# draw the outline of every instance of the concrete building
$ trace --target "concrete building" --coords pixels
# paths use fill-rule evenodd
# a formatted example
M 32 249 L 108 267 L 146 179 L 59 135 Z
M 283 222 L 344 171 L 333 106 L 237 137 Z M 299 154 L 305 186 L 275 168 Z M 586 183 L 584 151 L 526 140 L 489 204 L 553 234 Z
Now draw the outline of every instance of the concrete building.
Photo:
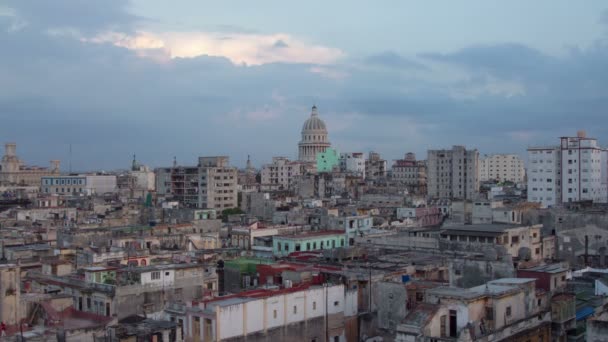
M 275 190 L 287 190 L 292 188 L 296 179 L 305 172 L 305 163 L 297 161 L 291 161 L 285 157 L 272 157 L 272 163 L 264 165 L 261 170 L 261 179 L 260 190 L 264 191 Z
M 27 277 L 32 283 L 32 290 L 39 292 L 57 291 L 72 296 L 74 309 L 104 316 L 116 316 L 119 320 L 132 315 L 143 314 L 158 317 L 168 301 L 180 301 L 184 302 L 197 299 L 201 300 L 217 293 L 218 286 L 215 268 L 204 264 L 190 264 L 168 264 L 139 267 L 130 267 L 116 270 L 115 278 L 108 277 L 110 270 L 106 268 L 92 268 L 88 279 L 97 279 L 97 271 L 101 272 L 99 278 L 106 282 L 89 281 L 81 278 L 68 276 L 61 277 L 35 272 L 30 272 Z
M 478 224 L 476 225 L 468 225 L 448 226 L 441 230 L 440 241 L 440 248 L 443 250 L 461 250 L 478 251 L 482 252 L 492 250 L 496 253 L 506 253 L 517 259 L 525 261 L 540 261 L 544 258 L 543 253 L 543 242 L 541 234 L 542 225 L 533 225 L 529 226 L 523 225 L 491 224 Z
M 299 155 L 298 160 L 312 163 L 316 162 L 316 157 L 317 153 L 325 152 L 331 145 L 328 138 L 328 133 L 325 122 L 319 118 L 317 107 L 313 105 L 310 118 L 306 120 L 302 128 L 301 135 L 301 140 L 298 145 Z
M 121 173 L 117 175 L 117 187 L 123 194 L 126 193 L 131 198 L 144 198 L 149 193 L 155 190 L 155 173 L 146 166 L 137 162 L 135 154 L 134 154 L 131 169 L 126 172 Z
M 345 232 L 342 230 L 331 230 L 327 231 L 320 231 L 303 233 L 295 235 L 282 235 L 274 236 L 273 241 L 273 254 L 276 256 L 286 256 L 294 252 L 301 252 L 317 250 L 330 249 L 341 247 L 345 247 Z
M 0 185 L 19 185 L 40 186 L 40 179 L 45 176 L 57 176 L 60 172 L 59 168 L 60 164 L 60 160 L 50 160 L 50 168 L 44 168 L 33 166 L 27 166 L 20 160 L 16 154 L 16 143 L 7 143 L 5 146 L 5 153 L 0 162 Z
M 534 279 L 516 278 L 504 278 L 491 281 L 486 284 L 466 289 L 440 286 L 426 291 L 424 303 L 418 304 L 397 327 L 396 341 L 402 342 L 429 341 L 536 341 L 547 342 L 551 341 L 551 314 L 539 302 Z
M 351 153 L 340 153 L 340 171 L 354 175 L 354 176 L 365 177 L 365 158 L 363 153 L 359 152 L 355 152 Z
M 370 152 L 365 162 L 365 168 L 366 178 L 374 180 L 374 179 L 385 178 L 387 175 L 387 161 L 381 157 L 379 153 L 374 152 Z
M 330 227 L 343 231 L 346 237 L 349 246 L 355 246 L 355 238 L 364 236 L 370 233 L 372 229 L 373 225 L 373 220 L 371 216 L 367 215 L 344 215 L 336 217 L 330 217 Z
M 519 184 L 524 182 L 525 178 L 525 170 L 524 161 L 518 155 L 512 154 L 494 154 L 492 155 L 485 155 L 479 159 L 479 177 L 480 181 L 487 181 L 491 180 L 508 181 Z
M 346 290 L 344 285 L 329 285 L 323 286 L 304 285 L 299 288 L 287 288 L 275 290 L 254 290 L 215 299 L 187 309 L 186 334 L 188 341 L 238 341 L 242 340 L 253 341 L 326 341 L 345 342 L 357 339 L 357 290 Z
M 21 271 L 19 265 L 11 264 L 0 265 L 0 292 L 3 296 L 0 300 L 0 320 L 9 326 L 17 324 L 24 313 L 21 312 L 20 304 L 21 286 Z
M 322 152 L 317 153 L 316 158 L 317 172 L 321 173 L 322 172 L 327 172 L 338 171 L 340 167 L 340 157 L 336 149 L 329 148 Z
M 174 161 L 174 166 L 169 168 L 159 168 L 155 170 L 156 176 L 156 188 L 158 196 L 164 196 L 168 199 L 179 201 L 184 207 L 222 210 L 237 207 L 238 196 L 237 191 L 238 169 L 229 165 L 229 158 L 225 156 L 216 156 L 212 157 L 199 157 L 198 166 L 179 166 Z
M 421 194 L 425 194 L 427 190 L 427 168 L 426 161 L 417 161 L 414 153 L 407 153 L 404 159 L 396 160 L 392 166 L 391 171 L 391 178 L 400 183 L 405 184 L 412 193 Z
M 479 154 L 477 149 L 468 150 L 463 146 L 454 146 L 450 150 L 428 150 L 427 166 L 428 196 L 435 198 L 446 198 L 473 199 L 479 190 L 478 163 Z
M 560 137 L 560 146 L 538 147 L 528 147 L 529 167 L 527 180 L 528 194 L 528 202 L 539 202 L 543 208 L 563 203 L 591 200 L 596 203 L 608 203 L 608 151 L 600 147 L 596 138 L 587 138 L 585 131 L 579 131 L 576 137 Z
M 117 191 L 117 179 L 116 175 L 86 174 L 80 175 L 53 176 L 51 177 L 46 176 L 41 178 L 41 192 L 48 194 L 71 195 L 101 195 L 107 193 L 112 193 Z

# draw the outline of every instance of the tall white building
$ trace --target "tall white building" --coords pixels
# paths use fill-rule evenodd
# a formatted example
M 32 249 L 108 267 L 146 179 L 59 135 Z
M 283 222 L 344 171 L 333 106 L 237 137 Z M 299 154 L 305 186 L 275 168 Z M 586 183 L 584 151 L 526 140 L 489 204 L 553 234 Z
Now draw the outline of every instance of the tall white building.
M 363 177 L 365 177 L 366 170 L 365 165 L 366 167 L 366 162 L 364 154 L 360 152 L 355 152 L 351 153 L 340 153 L 340 171 Z
M 576 137 L 560 137 L 560 146 L 538 147 L 528 147 L 529 162 L 528 173 L 528 201 L 541 203 L 541 207 L 549 207 L 557 204 L 585 200 L 591 200 L 597 203 L 608 203 L 608 172 L 607 168 L 608 156 L 608 151 L 600 147 L 596 139 L 586 137 L 585 131 L 579 131 Z
M 304 173 L 302 162 L 291 161 L 285 157 L 273 157 L 271 164 L 267 164 L 262 167 L 261 174 L 261 182 L 260 186 L 262 190 L 288 190 L 294 183 L 297 177 Z
M 477 149 L 468 150 L 463 146 L 453 146 L 452 149 L 436 150 L 428 150 L 427 167 L 427 189 L 429 197 L 439 198 L 474 199 L 475 194 L 479 192 L 479 187 L 478 164 L 479 154 Z
M 479 159 L 479 173 L 480 181 L 496 180 L 505 181 L 510 181 L 516 183 L 523 183 L 525 176 L 525 171 L 524 162 L 518 155 L 512 154 L 495 154 L 491 155 L 484 155 L 484 157 Z

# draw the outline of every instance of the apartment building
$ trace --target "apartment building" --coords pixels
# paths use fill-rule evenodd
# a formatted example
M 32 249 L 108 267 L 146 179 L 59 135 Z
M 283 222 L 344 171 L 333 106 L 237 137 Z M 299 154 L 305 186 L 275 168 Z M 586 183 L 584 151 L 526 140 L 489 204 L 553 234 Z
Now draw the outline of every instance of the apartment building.
M 261 184 L 260 186 L 261 190 L 285 190 L 289 189 L 294 185 L 294 181 L 303 173 L 303 162 L 291 161 L 285 157 L 272 157 L 272 164 L 267 164 L 262 167 L 261 174 Z
M 585 131 L 579 131 L 576 137 L 560 137 L 560 146 L 540 146 L 528 148 L 529 163 L 528 188 L 528 201 L 540 203 L 543 208 L 549 207 L 563 203 L 590 200 L 597 203 L 608 203 L 608 189 L 607 150 L 600 147 L 596 139 L 586 137 Z
M 434 150 L 428 150 L 427 166 L 427 188 L 429 196 L 435 198 L 446 198 L 473 199 L 479 190 L 478 164 L 479 154 L 478 149 L 468 150 L 463 146 L 453 146 L 452 149 Z
M 487 181 L 491 180 L 508 181 L 515 183 L 523 183 L 525 178 L 525 167 L 522 158 L 514 154 L 494 154 L 492 155 L 484 155 L 484 157 L 479 159 L 479 177 L 480 181 Z
M 374 152 L 369 152 L 368 158 L 365 162 L 365 177 L 368 179 L 374 179 L 383 178 L 387 176 L 387 161 L 381 157 L 380 153 Z
M 362 177 L 365 177 L 366 170 L 365 166 L 366 164 L 364 154 L 360 152 L 353 152 L 349 153 L 340 153 L 340 171 Z
M 393 180 L 406 185 L 415 193 L 426 193 L 427 181 L 427 166 L 426 161 L 423 160 L 417 161 L 415 154 L 410 152 L 405 155 L 404 159 L 396 160 L 392 166 L 391 171 L 391 176 Z
M 116 175 L 109 175 L 95 174 L 91 175 L 83 174 L 81 175 L 47 176 L 41 177 L 40 185 L 42 193 L 50 194 L 69 195 L 90 195 L 117 192 L 117 179 Z
M 225 156 L 213 156 L 211 157 L 199 157 L 198 166 L 178 166 L 175 162 L 173 167 L 156 169 L 156 187 L 158 195 L 180 202 L 184 207 L 222 210 L 237 207 L 238 169 L 229 165 L 229 158 Z

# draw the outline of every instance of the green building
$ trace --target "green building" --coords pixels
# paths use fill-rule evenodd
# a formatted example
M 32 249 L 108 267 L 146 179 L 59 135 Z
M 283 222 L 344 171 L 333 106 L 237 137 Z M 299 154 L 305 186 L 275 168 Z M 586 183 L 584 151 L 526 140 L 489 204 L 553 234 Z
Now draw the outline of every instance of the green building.
M 339 168 L 340 164 L 340 158 L 339 154 L 336 149 L 329 148 L 324 151 L 326 152 L 321 152 L 317 153 L 316 158 L 316 162 L 317 172 L 332 172 L 335 168 Z
M 330 231 L 322 231 L 310 232 L 297 235 L 281 235 L 273 237 L 273 254 L 276 256 L 286 256 L 294 252 L 300 252 L 336 248 L 345 246 L 345 232 L 341 230 L 332 230 Z

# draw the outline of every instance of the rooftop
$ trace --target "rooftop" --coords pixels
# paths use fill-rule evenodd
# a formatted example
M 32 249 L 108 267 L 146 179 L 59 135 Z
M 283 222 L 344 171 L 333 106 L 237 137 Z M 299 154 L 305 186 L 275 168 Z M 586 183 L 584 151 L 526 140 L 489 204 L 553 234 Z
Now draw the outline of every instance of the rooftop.
M 295 235 L 281 235 L 274 237 L 277 238 L 291 240 L 307 239 L 310 238 L 328 236 L 339 235 L 343 235 L 346 233 L 342 230 L 326 230 L 328 231 L 323 231 L 307 232 Z
M 525 225 L 517 224 L 499 224 L 495 223 L 493 224 L 459 225 L 447 226 L 441 231 L 447 231 L 454 232 L 458 233 L 459 231 L 464 232 L 490 232 L 501 233 L 507 230 L 517 228 L 525 227 Z
M 547 273 L 554 273 L 552 274 L 566 272 L 569 270 L 560 264 L 549 264 L 547 265 L 542 265 L 534 267 L 524 269 L 520 269 L 520 271 L 536 272 Z

